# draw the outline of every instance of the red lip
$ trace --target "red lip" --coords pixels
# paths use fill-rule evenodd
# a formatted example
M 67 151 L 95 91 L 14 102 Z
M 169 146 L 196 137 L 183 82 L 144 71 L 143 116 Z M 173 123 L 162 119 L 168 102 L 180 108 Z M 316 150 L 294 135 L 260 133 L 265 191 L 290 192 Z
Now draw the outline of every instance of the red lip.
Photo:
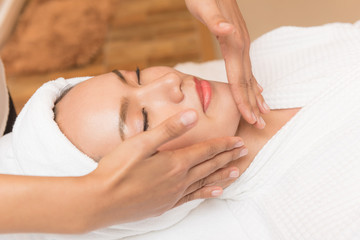
M 211 86 L 209 82 L 204 80 L 199 80 L 195 77 L 194 76 L 194 81 L 196 85 L 196 89 L 198 93 L 203 109 L 204 112 L 206 112 L 211 100 Z

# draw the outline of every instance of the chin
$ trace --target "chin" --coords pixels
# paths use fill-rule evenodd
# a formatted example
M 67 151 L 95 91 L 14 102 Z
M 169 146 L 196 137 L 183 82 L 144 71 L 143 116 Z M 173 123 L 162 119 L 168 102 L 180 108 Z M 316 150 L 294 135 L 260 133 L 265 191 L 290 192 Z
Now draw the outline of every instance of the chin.
M 207 114 L 209 118 L 216 122 L 216 128 L 223 128 L 223 136 L 228 136 L 235 135 L 237 129 L 241 118 L 240 112 L 238 110 L 235 102 L 232 96 L 229 85 L 225 83 L 212 82 L 213 95 Z

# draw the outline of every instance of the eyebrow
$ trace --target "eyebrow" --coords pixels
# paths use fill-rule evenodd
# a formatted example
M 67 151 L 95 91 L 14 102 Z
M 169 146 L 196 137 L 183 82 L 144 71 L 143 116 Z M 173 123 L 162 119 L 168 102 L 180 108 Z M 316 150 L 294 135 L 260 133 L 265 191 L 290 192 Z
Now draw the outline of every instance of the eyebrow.
M 126 120 L 129 104 L 129 102 L 128 98 L 125 97 L 121 99 L 120 109 L 120 113 L 119 130 L 121 139 L 123 142 L 125 138 L 125 134 Z M 113 70 L 112 72 L 117 75 L 122 82 L 127 85 L 129 85 L 127 81 L 120 71 L 116 70 Z
M 127 85 L 129 85 L 128 81 L 127 81 L 120 71 L 119 71 L 115 69 L 116 70 L 112 70 L 113 73 L 117 75 L 122 82 Z

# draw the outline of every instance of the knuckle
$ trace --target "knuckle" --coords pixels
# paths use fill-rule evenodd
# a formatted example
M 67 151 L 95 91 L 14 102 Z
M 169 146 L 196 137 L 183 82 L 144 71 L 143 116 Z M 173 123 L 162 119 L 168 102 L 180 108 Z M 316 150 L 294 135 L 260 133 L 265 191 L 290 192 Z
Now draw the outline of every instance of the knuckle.
M 229 83 L 230 85 L 230 87 L 234 87 L 237 86 L 235 87 L 245 88 L 245 89 L 249 88 L 250 85 L 249 84 L 248 80 L 241 80 L 241 81 L 234 83 Z
M 184 163 L 177 161 L 172 167 L 171 171 L 170 176 L 175 179 L 182 180 L 187 171 L 186 165 Z
M 167 136 L 174 137 L 178 135 L 179 131 L 179 125 L 177 123 L 170 121 L 172 122 L 167 123 L 165 126 L 164 131 Z
M 206 185 L 206 179 L 202 178 L 204 179 L 200 179 L 197 184 L 197 186 L 198 188 L 196 189 L 199 189 Z
M 182 161 L 177 161 L 177 163 L 175 169 L 177 173 L 177 174 L 181 174 L 181 175 L 185 173 L 187 171 L 187 167 L 185 163 Z
M 213 158 L 217 153 L 217 146 L 212 145 L 208 145 L 210 146 L 207 146 L 206 153 L 208 157 Z

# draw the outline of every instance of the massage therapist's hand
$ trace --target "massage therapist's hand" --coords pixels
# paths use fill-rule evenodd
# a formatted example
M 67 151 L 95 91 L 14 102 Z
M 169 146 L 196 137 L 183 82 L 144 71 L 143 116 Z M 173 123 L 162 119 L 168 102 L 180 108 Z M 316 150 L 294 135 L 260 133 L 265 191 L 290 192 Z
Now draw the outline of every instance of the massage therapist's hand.
M 261 94 L 262 90 L 261 86 L 257 82 L 252 72 L 249 53 L 250 45 L 250 40 L 246 25 L 241 13 L 235 0 L 185 0 L 187 7 L 192 14 L 209 28 L 209 29 L 218 39 L 225 62 L 228 80 L 234 99 L 237 104 L 239 110 L 244 118 L 248 123 L 253 124 L 260 129 L 265 127 L 265 123 L 260 114 L 269 112 L 270 111 Z
M 95 186 L 100 184 L 104 189 L 99 196 L 98 206 L 102 206 L 98 212 L 88 218 L 99 222 L 89 228 L 94 229 L 112 224 L 138 220 L 159 215 L 176 206 L 191 200 L 202 198 L 210 198 L 219 196 L 222 192 L 222 188 L 217 186 L 217 182 L 222 182 L 239 177 L 238 169 L 233 167 L 221 169 L 229 162 L 238 158 L 242 149 L 244 149 L 241 139 L 237 137 L 231 137 L 215 139 L 173 151 L 156 151 L 161 145 L 183 134 L 195 125 L 197 120 L 196 111 L 188 110 L 172 117 L 157 127 L 126 140 L 118 146 L 118 148 L 99 162 L 98 168 L 87 176 L 91 185 Z

